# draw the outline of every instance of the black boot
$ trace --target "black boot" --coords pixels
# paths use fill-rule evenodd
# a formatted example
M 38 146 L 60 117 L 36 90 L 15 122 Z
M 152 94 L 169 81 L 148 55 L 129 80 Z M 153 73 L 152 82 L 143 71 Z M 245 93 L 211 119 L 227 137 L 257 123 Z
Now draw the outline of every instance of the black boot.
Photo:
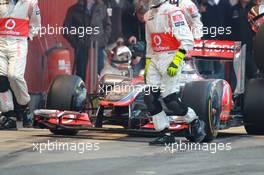
M 23 127 L 26 128 L 32 128 L 33 123 L 32 116 L 30 110 L 28 106 L 21 106 L 22 117 L 23 121 Z
M 15 105 L 15 110 L 18 122 L 19 121 L 23 121 L 23 127 L 26 128 L 31 128 L 33 124 L 32 116 L 30 112 L 30 110 L 28 106 L 29 105 L 19 105 L 18 103 L 14 103 Z
M 0 130 L 17 130 L 16 117 L 15 112 L 13 111 L 8 111 L 10 112 L 3 113 L 1 114 L 0 119 Z
M 195 120 L 191 123 L 190 131 L 190 135 L 192 139 L 192 141 L 197 142 L 195 143 L 199 143 L 202 142 L 205 138 L 206 135 L 205 130 L 205 125 L 204 121 L 197 119 Z
M 169 133 L 166 133 L 166 134 L 160 137 L 159 137 L 156 139 L 150 142 L 149 141 L 149 145 L 163 145 L 173 143 L 175 143 L 175 137 Z

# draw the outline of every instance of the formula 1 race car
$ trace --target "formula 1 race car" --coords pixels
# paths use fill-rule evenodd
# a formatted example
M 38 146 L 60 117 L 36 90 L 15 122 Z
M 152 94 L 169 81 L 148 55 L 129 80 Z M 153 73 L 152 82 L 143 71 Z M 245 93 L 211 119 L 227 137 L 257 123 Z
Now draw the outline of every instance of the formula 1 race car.
M 205 122 L 207 135 L 204 141 L 212 141 L 217 135 L 219 130 L 244 125 L 249 134 L 264 134 L 264 94 L 260 92 L 264 89 L 264 66 L 262 56 L 264 56 L 264 46 L 260 40 L 264 38 L 264 29 L 262 28 L 256 37 L 255 58 L 260 72 L 258 78 L 250 80 L 245 89 L 245 61 L 246 50 L 245 46 L 241 46 L 239 42 L 228 41 L 206 40 L 196 41 L 195 49 L 189 53 L 189 58 L 185 59 L 186 65 L 182 72 L 182 76 L 179 81 L 182 88 L 180 92 L 183 102 L 188 106 L 194 109 L 199 117 Z M 107 74 L 101 78 L 98 84 L 99 93 L 87 95 L 87 91 L 84 82 L 77 76 L 66 75 L 58 76 L 51 85 L 47 96 L 46 109 L 42 109 L 34 111 L 34 126 L 38 128 L 48 128 L 52 133 L 60 135 L 73 135 L 77 134 L 79 130 L 94 130 L 134 134 L 159 134 L 154 128 L 151 117 L 149 115 L 143 100 L 146 88 L 143 77 L 139 76 L 135 77 L 119 75 Z M 199 74 L 194 63 L 197 59 L 202 60 L 229 62 L 233 62 L 237 83 L 235 90 L 232 92 L 230 84 L 227 80 L 219 79 L 206 79 Z M 169 129 L 173 134 L 183 136 L 191 141 L 195 141 L 190 132 L 190 125 L 180 116 L 170 116 L 170 110 L 165 111 L 172 121 Z M 94 113 L 94 105 L 98 106 Z M 120 127 L 111 127 L 116 124 Z

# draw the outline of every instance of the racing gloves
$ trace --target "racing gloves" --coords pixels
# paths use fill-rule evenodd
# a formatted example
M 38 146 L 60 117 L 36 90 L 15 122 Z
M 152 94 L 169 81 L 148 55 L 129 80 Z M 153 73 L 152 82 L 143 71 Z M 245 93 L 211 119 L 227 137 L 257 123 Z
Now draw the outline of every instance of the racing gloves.
M 145 68 L 144 75 L 144 79 L 146 83 L 146 78 L 148 71 L 149 66 L 151 58 L 146 58 Z
M 179 68 L 180 64 L 185 57 L 186 51 L 181 49 L 175 54 L 175 55 L 173 59 L 173 60 L 169 66 L 167 70 L 167 74 L 171 77 L 172 77 L 176 76 Z

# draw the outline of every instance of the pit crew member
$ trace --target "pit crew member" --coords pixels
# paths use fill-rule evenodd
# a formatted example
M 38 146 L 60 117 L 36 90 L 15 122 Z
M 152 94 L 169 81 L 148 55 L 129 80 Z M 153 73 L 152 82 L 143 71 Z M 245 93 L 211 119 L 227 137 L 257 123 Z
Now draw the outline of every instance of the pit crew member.
M 26 82 L 24 78 L 24 74 L 26 65 L 27 54 L 28 48 L 28 38 L 31 39 L 37 34 L 39 29 L 40 29 L 41 23 L 40 11 L 38 5 L 38 0 L 1 0 L 0 3 L 0 86 L 0 110 L 2 114 L 0 122 L 1 126 L 0 127 L 1 130 L 6 129 L 16 129 L 16 116 L 14 111 L 13 100 L 11 89 L 19 105 L 21 105 L 22 110 L 26 113 L 28 110 L 27 106 L 30 100 L 30 96 L 29 96 Z
M 150 10 L 145 14 L 146 26 L 147 56 L 146 69 L 145 67 L 146 82 L 149 87 L 151 92 L 150 94 L 146 94 L 144 100 L 152 117 L 154 126 L 157 131 L 163 131 L 164 135 L 149 143 L 152 145 L 175 142 L 175 138 L 167 132 L 170 125 L 170 119 L 166 115 L 162 107 L 160 96 L 167 108 L 176 116 L 184 116 L 186 121 L 190 123 L 191 133 L 195 137 L 197 142 L 201 142 L 205 138 L 204 126 L 204 122 L 199 120 L 195 112 L 190 108 L 184 105 L 181 101 L 179 94 L 180 89 L 178 81 L 181 74 L 181 68 L 184 64 L 183 60 L 187 51 L 192 49 L 194 46 L 194 38 L 181 9 L 170 2 L 166 0 L 149 0 Z

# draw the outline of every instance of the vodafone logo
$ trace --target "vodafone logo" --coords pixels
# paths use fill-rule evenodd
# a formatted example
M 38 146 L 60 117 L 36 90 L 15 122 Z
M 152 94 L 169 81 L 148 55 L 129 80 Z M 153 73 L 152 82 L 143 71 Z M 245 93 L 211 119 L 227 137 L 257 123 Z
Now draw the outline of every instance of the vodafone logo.
M 153 39 L 154 39 L 154 41 L 155 45 L 160 46 L 162 42 L 162 40 L 160 36 L 159 35 L 155 35 Z
M 9 30 L 11 30 L 15 28 L 16 26 L 16 22 L 12 19 L 8 19 L 5 24 L 5 28 Z
M 28 19 L 12 18 L 0 18 L 0 35 L 8 35 L 15 36 L 28 37 L 30 27 L 29 26 L 29 21 Z

